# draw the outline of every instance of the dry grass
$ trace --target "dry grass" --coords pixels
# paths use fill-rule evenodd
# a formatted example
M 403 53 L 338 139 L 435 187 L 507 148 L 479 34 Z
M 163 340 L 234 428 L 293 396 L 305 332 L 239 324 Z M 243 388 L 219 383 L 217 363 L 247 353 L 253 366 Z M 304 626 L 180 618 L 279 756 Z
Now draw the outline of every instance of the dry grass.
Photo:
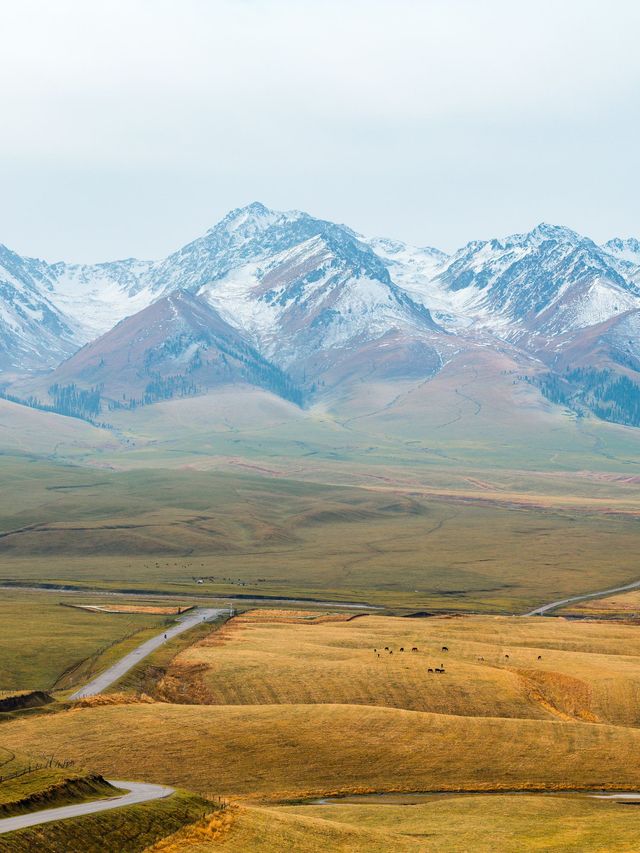
M 110 778 L 127 778 L 166 783 L 206 793 L 213 791 L 227 797 L 289 798 L 303 795 L 374 790 L 459 790 L 560 789 L 578 787 L 632 787 L 640 785 L 640 767 L 628 758 L 640 750 L 640 729 L 560 721 L 470 717 L 426 713 L 387 708 L 347 705 L 284 705 L 209 707 L 161 704 L 99 707 L 7 722 L 2 728 L 3 744 L 13 749 L 54 750 Z
M 387 805 L 351 805 L 303 806 L 278 808 L 236 807 L 228 814 L 225 829 L 211 838 L 206 836 L 206 825 L 194 832 L 185 830 L 149 849 L 146 853 L 171 853 L 187 849 L 196 853 L 231 853 L 295 851 L 299 853 L 386 853 L 463 853 L 521 853 L 525 850 L 548 851 L 567 853 L 630 853 L 640 848 L 640 809 L 623 807 L 616 804 L 567 796 L 547 797 L 495 795 L 477 796 L 439 797 L 425 804 L 407 806 Z
M 100 694 L 84 697 L 74 702 L 74 708 L 85 708 L 120 705 L 143 704 L 152 704 L 156 701 L 151 697 L 143 693 L 124 693 L 116 692 L 107 694 Z
M 392 849 L 401 853 L 420 850 L 421 846 L 407 837 L 403 838 L 397 833 L 355 825 L 350 821 L 334 821 L 329 809 L 317 816 L 299 813 L 291 814 L 281 809 L 249 808 L 235 806 L 222 833 L 213 838 L 208 838 L 199 833 L 178 833 L 175 837 L 175 846 L 163 847 L 161 843 L 144 853 L 171 853 L 188 849 L 194 853 L 207 853 L 220 850 L 226 853 L 247 853 L 251 851 L 269 851 L 273 853 L 287 851 L 298 853 L 353 853 L 387 853 Z
M 289 609 L 275 609 L 265 608 L 248 611 L 235 617 L 236 624 L 271 623 L 284 624 L 314 624 L 330 622 L 345 622 L 354 619 L 354 614 L 325 611 L 297 610 L 293 608 Z
M 614 595 L 608 597 L 588 600 L 578 602 L 561 609 L 558 613 L 592 617 L 596 618 L 603 617 L 608 618 L 615 617 L 640 619 L 640 590 L 633 590 L 628 592 Z
M 177 792 L 168 798 L 72 819 L 44 824 L 6 834 L 0 835 L 0 853 L 71 853 L 77 851 L 84 853 L 139 853 L 151 844 L 201 817 L 209 805 L 199 797 L 181 792 Z
M 373 805 L 306 807 L 273 810 L 281 820 L 285 812 L 293 820 L 323 818 L 335 826 L 351 830 L 356 827 L 363 833 L 362 838 L 349 850 L 365 852 L 371 849 L 368 834 L 383 831 L 393 837 L 393 843 L 385 850 L 410 851 L 428 851 L 432 853 L 460 853 L 467 850 L 476 853 L 520 853 L 531 850 L 570 853 L 628 853 L 640 849 L 640 810 L 611 803 L 572 797 L 496 796 L 435 797 L 430 803 L 409 806 Z M 309 835 L 293 847 L 271 847 L 268 836 L 258 837 L 253 845 L 243 849 L 262 850 L 295 849 L 301 853 L 320 853 L 323 849 L 320 842 Z M 242 841 L 234 848 L 234 835 L 232 831 L 226 850 L 235 853 L 243 850 Z
M 102 613 L 125 614 L 168 615 L 178 615 L 192 609 L 193 605 L 189 606 L 183 605 L 148 605 L 124 604 L 122 605 L 70 605 L 79 609 Z
M 465 716 L 494 716 L 539 719 L 558 719 L 640 725 L 640 710 L 636 698 L 640 690 L 640 635 L 632 625 L 599 624 L 543 618 L 468 617 L 415 619 L 369 616 L 334 622 L 301 620 L 291 625 L 285 611 L 270 617 L 252 612 L 228 622 L 225 626 L 177 655 L 156 688 L 156 695 L 168 701 L 228 705 L 329 703 L 374 705 Z M 442 663 L 445 674 L 428 673 Z
M 147 849 L 144 853 L 177 853 L 186 849 L 193 850 L 211 845 L 218 846 L 229 832 L 233 824 L 238 811 L 238 806 L 228 806 L 205 816 L 202 820 L 185 827 L 172 835 L 161 840 Z

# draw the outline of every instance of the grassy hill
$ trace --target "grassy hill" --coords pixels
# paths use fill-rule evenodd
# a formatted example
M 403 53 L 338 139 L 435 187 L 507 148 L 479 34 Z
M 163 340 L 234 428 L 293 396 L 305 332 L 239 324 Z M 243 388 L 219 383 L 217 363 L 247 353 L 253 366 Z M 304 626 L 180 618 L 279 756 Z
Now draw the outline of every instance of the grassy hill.
M 254 612 L 233 619 L 222 628 L 179 653 L 156 688 L 159 696 L 169 701 L 232 705 L 334 703 L 370 705 L 466 716 L 577 720 L 640 726 L 640 711 L 635 700 L 640 690 L 640 637 L 635 626 L 589 623 L 540 618 L 469 617 L 417 619 L 388 618 L 376 615 L 326 621 L 311 614 L 296 620 L 285 612 Z M 443 664 L 445 674 L 428 673 Z
M 168 704 L 136 704 L 94 707 L 8 722 L 3 728 L 3 743 L 10 749 L 52 749 L 111 778 L 135 778 L 178 785 L 201 793 L 214 792 L 228 797 L 283 798 L 374 790 L 542 790 L 607 787 L 633 789 L 640 784 L 640 770 L 627 758 L 640 748 L 640 731 L 636 728 L 559 720 L 517 719 L 447 715 L 361 705 L 293 705 L 203 706 Z

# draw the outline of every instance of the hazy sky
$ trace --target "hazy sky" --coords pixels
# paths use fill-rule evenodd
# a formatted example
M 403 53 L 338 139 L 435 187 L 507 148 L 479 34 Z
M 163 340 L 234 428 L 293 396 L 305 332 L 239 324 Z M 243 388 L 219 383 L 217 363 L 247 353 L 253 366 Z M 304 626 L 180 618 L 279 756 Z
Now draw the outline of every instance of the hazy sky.
M 541 220 L 565 224 L 603 241 L 614 235 L 640 237 L 640 2 L 631 0 L 274 0 L 0 0 L 3 35 L 0 56 L 0 241 L 19 251 L 53 260 L 103 260 L 126 256 L 160 257 L 205 231 L 230 209 L 257 199 L 278 209 L 299 208 L 370 234 L 382 234 L 450 249 L 473 239 L 527 230 Z

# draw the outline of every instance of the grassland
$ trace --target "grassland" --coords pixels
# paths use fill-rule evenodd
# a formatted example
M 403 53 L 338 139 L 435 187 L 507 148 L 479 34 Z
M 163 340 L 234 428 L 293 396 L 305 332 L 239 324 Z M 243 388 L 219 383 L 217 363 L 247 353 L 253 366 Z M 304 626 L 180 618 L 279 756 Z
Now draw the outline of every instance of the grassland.
M 277 850 L 278 846 L 271 847 L 268 835 L 259 832 L 260 818 L 288 838 L 278 849 L 294 849 L 303 853 L 321 853 L 323 832 L 336 839 L 331 849 L 348 851 L 433 851 L 437 853 L 457 853 L 474 850 L 478 853 L 520 853 L 525 850 L 583 853 L 629 853 L 640 845 L 640 810 L 615 804 L 571 797 L 498 796 L 439 797 L 426 804 L 407 806 L 379 805 L 355 805 L 274 809 L 268 815 L 248 814 L 239 820 L 235 838 L 233 826 L 226 843 L 219 848 L 234 853 L 244 850 Z M 198 853 L 205 853 L 206 847 L 195 848 Z
M 74 585 L 84 593 L 3 591 L 0 688 L 72 688 L 158 630 L 166 613 L 96 613 L 58 606 L 59 600 L 94 605 L 113 601 L 156 607 L 239 595 L 367 602 L 391 612 L 519 613 L 549 600 L 637 581 L 637 529 L 640 513 L 639 431 L 579 418 L 543 402 L 510 361 L 479 358 L 449 367 L 430 383 L 365 383 L 303 411 L 263 394 L 236 390 L 114 414 L 112 434 L 72 423 L 58 445 L 48 436 L 24 454 L 42 421 L 28 417 L 20 435 L 0 442 L 0 583 Z M 160 650 L 113 688 L 117 693 L 75 707 L 4 715 L 1 743 L 12 752 L 51 752 L 99 775 L 159 782 L 242 801 L 191 826 L 207 807 L 193 795 L 0 839 L 0 849 L 93 850 L 108 835 L 121 850 L 279 850 L 625 850 L 640 849 L 638 810 L 584 799 L 494 795 L 443 798 L 412 807 L 371 804 L 285 807 L 274 804 L 311 795 L 373 791 L 524 791 L 640 787 L 636 756 L 640 747 L 640 641 L 628 619 L 640 595 L 572 608 L 582 615 L 616 616 L 611 622 L 475 615 L 421 619 L 375 615 L 331 620 L 302 612 L 247 614 L 212 635 L 206 625 Z M 165 598 L 107 599 L 88 590 L 163 593 Z M 121 691 L 142 691 L 164 701 L 134 701 Z M 444 674 L 427 672 L 444 663 Z
M 436 797 L 426 805 L 396 806 L 390 805 L 300 806 L 293 808 L 236 807 L 221 816 L 186 829 L 150 848 L 148 853 L 174 853 L 187 849 L 196 853 L 263 851 L 269 853 L 294 850 L 298 853 L 324 853 L 329 850 L 339 853 L 387 853 L 391 849 L 403 853 L 459 853 L 464 850 L 482 853 L 520 853 L 524 850 L 553 851 L 557 853 L 628 853 L 637 849 L 640 838 L 640 810 L 609 803 L 570 797 L 497 796 Z
M 118 791 L 99 776 L 87 773 L 69 764 L 58 761 L 53 754 L 27 755 L 0 747 L 0 818 L 26 813 L 30 811 L 116 795 Z
M 0 600 L 0 685 L 4 690 L 49 689 L 56 687 L 70 687 L 105 666 L 113 658 L 125 653 L 122 649 L 142 641 L 140 631 L 156 629 L 162 624 L 162 617 L 143 615 L 115 615 L 91 612 L 59 605 L 65 601 L 76 601 L 78 597 L 18 590 L 3 590 Z
M 602 498 L 606 513 L 585 505 L 577 509 L 510 505 L 507 491 L 498 502 L 467 497 L 425 497 L 418 489 L 398 491 L 321 484 L 209 471 L 162 471 L 100 472 L 36 462 L 26 467 L 18 460 L 0 457 L 0 477 L 9 487 L 0 500 L 0 579 L 24 583 L 75 584 L 79 586 L 185 594 L 281 596 L 364 602 L 409 610 L 458 608 L 512 613 L 564 595 L 597 589 L 637 579 L 635 552 L 637 519 L 631 512 L 612 511 L 607 497 Z M 194 578 L 205 576 L 205 585 L 196 585 Z
M 628 758 L 640 749 L 639 728 L 563 721 L 444 715 L 382 707 L 347 705 L 192 706 L 171 704 L 134 704 L 93 707 L 10 721 L 2 727 L 3 744 L 10 749 L 51 749 L 110 778 L 130 778 L 171 784 L 205 794 L 280 800 L 303 796 L 376 790 L 555 790 L 608 787 L 631 790 L 640 785 L 640 768 Z
M 636 698 L 640 690 L 640 636 L 634 626 L 542 618 L 466 617 L 415 619 L 367 616 L 348 619 L 338 616 L 329 621 L 316 617 L 294 620 L 284 611 L 274 613 L 255 611 L 236 618 L 178 654 L 155 687 L 155 695 L 167 701 L 222 705 L 325 704 L 371 705 L 464 716 L 578 720 L 640 726 L 640 712 Z M 445 674 L 428 673 L 443 664 Z
M 169 798 L 127 807 L 126 809 L 109 811 L 20 830 L 0 836 L 0 853 L 31 853 L 36 850 L 46 853 L 67 853 L 80 850 L 92 853 L 138 853 L 161 838 L 173 833 L 187 823 L 194 822 L 213 807 L 201 798 L 184 792 L 178 792 Z
M 595 618 L 603 618 L 607 619 L 614 618 L 633 620 L 640 620 L 640 590 L 633 590 L 628 592 L 600 598 L 574 603 L 558 610 L 559 614 Z

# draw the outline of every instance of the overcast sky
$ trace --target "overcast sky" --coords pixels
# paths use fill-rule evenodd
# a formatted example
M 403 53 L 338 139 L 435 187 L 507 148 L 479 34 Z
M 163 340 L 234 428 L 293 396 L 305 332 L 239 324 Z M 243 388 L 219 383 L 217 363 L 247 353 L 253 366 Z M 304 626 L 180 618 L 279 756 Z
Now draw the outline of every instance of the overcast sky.
M 230 209 L 257 200 L 277 209 L 299 208 L 363 231 L 451 249 L 473 239 L 526 230 L 542 220 L 566 224 L 601 241 L 615 235 L 640 237 L 640 49 L 640 3 L 631 0 L 284 0 L 0 0 L 3 35 L 0 56 L 0 241 L 20 252 L 57 260 L 104 260 L 119 257 L 160 257 L 205 231 Z

